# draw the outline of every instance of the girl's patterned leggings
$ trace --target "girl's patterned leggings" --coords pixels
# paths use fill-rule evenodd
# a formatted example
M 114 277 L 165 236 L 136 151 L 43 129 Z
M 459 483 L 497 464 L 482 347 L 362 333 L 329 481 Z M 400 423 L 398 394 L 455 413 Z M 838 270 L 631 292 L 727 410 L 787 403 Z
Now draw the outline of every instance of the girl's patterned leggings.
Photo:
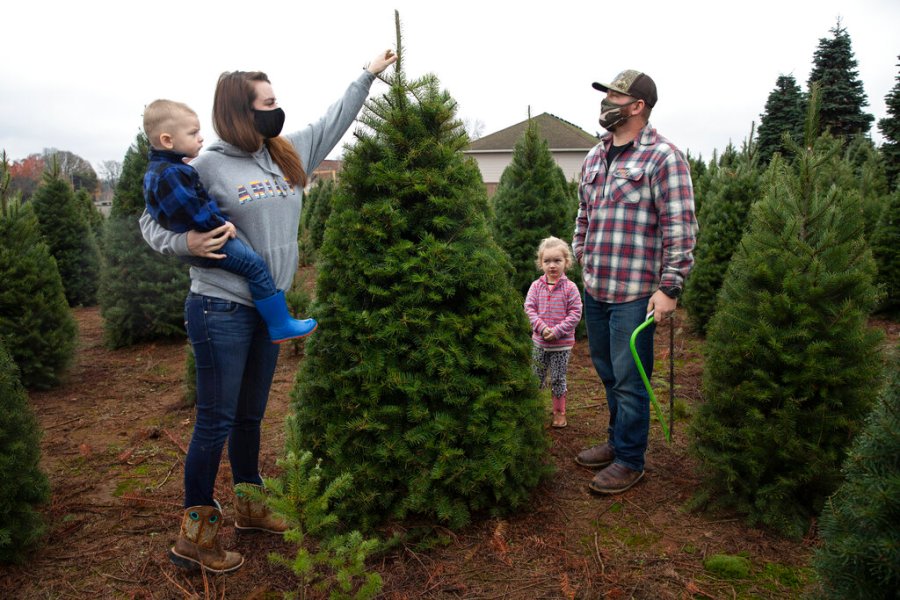
M 549 351 L 537 346 L 533 346 L 533 369 L 540 381 L 541 387 L 545 387 L 545 380 L 549 371 L 549 380 L 551 391 L 553 397 L 560 397 L 564 395 L 567 389 L 566 378 L 567 366 L 570 358 L 571 350 Z

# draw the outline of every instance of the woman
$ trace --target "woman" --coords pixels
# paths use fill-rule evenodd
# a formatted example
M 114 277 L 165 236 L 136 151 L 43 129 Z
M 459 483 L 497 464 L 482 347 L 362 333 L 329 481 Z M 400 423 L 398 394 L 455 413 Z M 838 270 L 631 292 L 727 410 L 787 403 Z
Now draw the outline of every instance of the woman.
M 218 573 L 234 571 L 244 563 L 240 554 L 223 550 L 215 539 L 222 520 L 221 507 L 212 494 L 226 438 L 234 483 L 263 484 L 258 469 L 260 431 L 280 346 L 271 342 L 265 325 L 254 305 L 245 279 L 224 270 L 191 267 L 191 291 L 185 303 L 186 328 L 193 347 L 197 370 L 197 419 L 185 463 L 185 507 L 180 534 L 169 556 L 176 565 L 189 569 L 203 568 Z M 354 121 L 376 76 L 397 60 L 390 50 L 379 54 L 319 121 L 296 133 L 280 136 L 284 118 L 266 74 L 259 72 L 225 72 L 219 78 L 213 103 L 213 125 L 221 141 L 213 144 L 192 163 L 207 190 L 236 227 L 240 237 L 265 259 L 280 290 L 288 289 L 298 266 L 297 229 L 307 175 L 328 155 Z M 228 235 L 224 226 L 205 233 L 191 231 L 180 235 L 162 228 L 145 212 L 139 221 L 146 242 L 160 253 L 216 258 Z M 236 529 L 282 533 L 288 526 L 270 513 L 264 504 L 235 495 Z

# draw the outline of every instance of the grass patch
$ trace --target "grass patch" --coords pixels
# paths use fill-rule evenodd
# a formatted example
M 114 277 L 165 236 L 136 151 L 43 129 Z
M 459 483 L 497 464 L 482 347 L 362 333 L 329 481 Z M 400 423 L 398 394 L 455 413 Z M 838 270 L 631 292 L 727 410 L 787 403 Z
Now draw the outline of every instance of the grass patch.
M 120 497 L 126 493 L 133 492 L 141 488 L 143 483 L 133 479 L 126 479 L 119 482 L 113 492 L 113 497 Z
M 151 469 L 150 465 L 144 464 L 133 467 L 131 470 L 133 475 L 137 477 L 145 477 L 151 474 Z
M 653 531 L 639 531 L 637 525 L 629 526 L 609 526 L 598 523 L 594 523 L 601 540 L 605 542 L 613 540 L 631 549 L 639 549 L 644 550 L 649 548 L 661 539 L 661 534 Z
M 719 578 L 728 580 L 741 579 L 745 579 L 750 576 L 751 564 L 747 557 L 732 555 L 717 554 L 709 556 L 704 562 L 704 568 L 709 572 Z
M 740 600 L 756 600 L 763 589 L 774 597 L 800 597 L 802 590 L 815 580 L 814 571 L 808 567 L 794 567 L 778 563 L 767 563 L 759 570 L 754 570 L 745 552 L 737 555 L 712 555 L 703 563 L 710 577 L 719 582 L 727 581 L 733 595 L 727 596 Z M 770 597 L 768 593 L 761 597 Z
M 813 570 L 808 567 L 794 567 L 777 563 L 767 563 L 761 572 L 756 576 L 756 580 L 759 585 L 767 590 L 776 591 L 786 588 L 793 590 L 800 590 L 808 583 L 812 581 L 813 575 Z
M 147 369 L 147 374 L 160 377 L 167 377 L 171 372 L 170 368 L 166 365 L 161 363 L 157 363 Z

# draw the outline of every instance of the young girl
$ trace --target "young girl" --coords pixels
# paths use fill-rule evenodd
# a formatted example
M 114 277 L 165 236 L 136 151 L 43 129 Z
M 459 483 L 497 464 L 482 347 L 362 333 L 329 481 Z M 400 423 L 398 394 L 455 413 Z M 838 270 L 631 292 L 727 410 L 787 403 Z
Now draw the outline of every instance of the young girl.
M 534 369 L 543 386 L 549 370 L 553 407 L 552 427 L 566 427 L 566 372 L 571 350 L 575 341 L 574 333 L 582 313 L 582 303 L 577 286 L 566 277 L 565 272 L 573 263 L 573 257 L 568 244 L 557 237 L 548 237 L 542 241 L 538 249 L 536 264 L 545 274 L 532 283 L 527 294 L 524 307 L 532 326 Z

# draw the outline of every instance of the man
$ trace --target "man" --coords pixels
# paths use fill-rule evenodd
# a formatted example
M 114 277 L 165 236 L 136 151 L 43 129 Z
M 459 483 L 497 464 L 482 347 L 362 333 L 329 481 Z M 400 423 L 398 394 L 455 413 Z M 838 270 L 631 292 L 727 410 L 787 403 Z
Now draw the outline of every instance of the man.
M 657 100 L 656 85 L 650 77 L 636 70 L 625 70 L 609 84 L 593 83 L 594 88 L 607 94 L 601 103 L 600 124 L 609 131 L 587 155 L 582 170 L 579 191 L 580 203 L 573 240 L 573 250 L 583 269 L 585 317 L 592 361 L 604 385 L 610 414 L 607 443 L 579 452 L 575 462 L 586 467 L 600 469 L 589 486 L 593 492 L 611 494 L 623 492 L 643 478 L 650 419 L 649 397 L 629 349 L 630 336 L 652 310 L 656 320 L 671 317 L 693 261 L 692 253 L 697 230 L 689 166 L 681 152 L 649 125 L 649 115 Z M 654 326 L 649 326 L 637 339 L 636 348 L 648 376 L 652 376 Z

